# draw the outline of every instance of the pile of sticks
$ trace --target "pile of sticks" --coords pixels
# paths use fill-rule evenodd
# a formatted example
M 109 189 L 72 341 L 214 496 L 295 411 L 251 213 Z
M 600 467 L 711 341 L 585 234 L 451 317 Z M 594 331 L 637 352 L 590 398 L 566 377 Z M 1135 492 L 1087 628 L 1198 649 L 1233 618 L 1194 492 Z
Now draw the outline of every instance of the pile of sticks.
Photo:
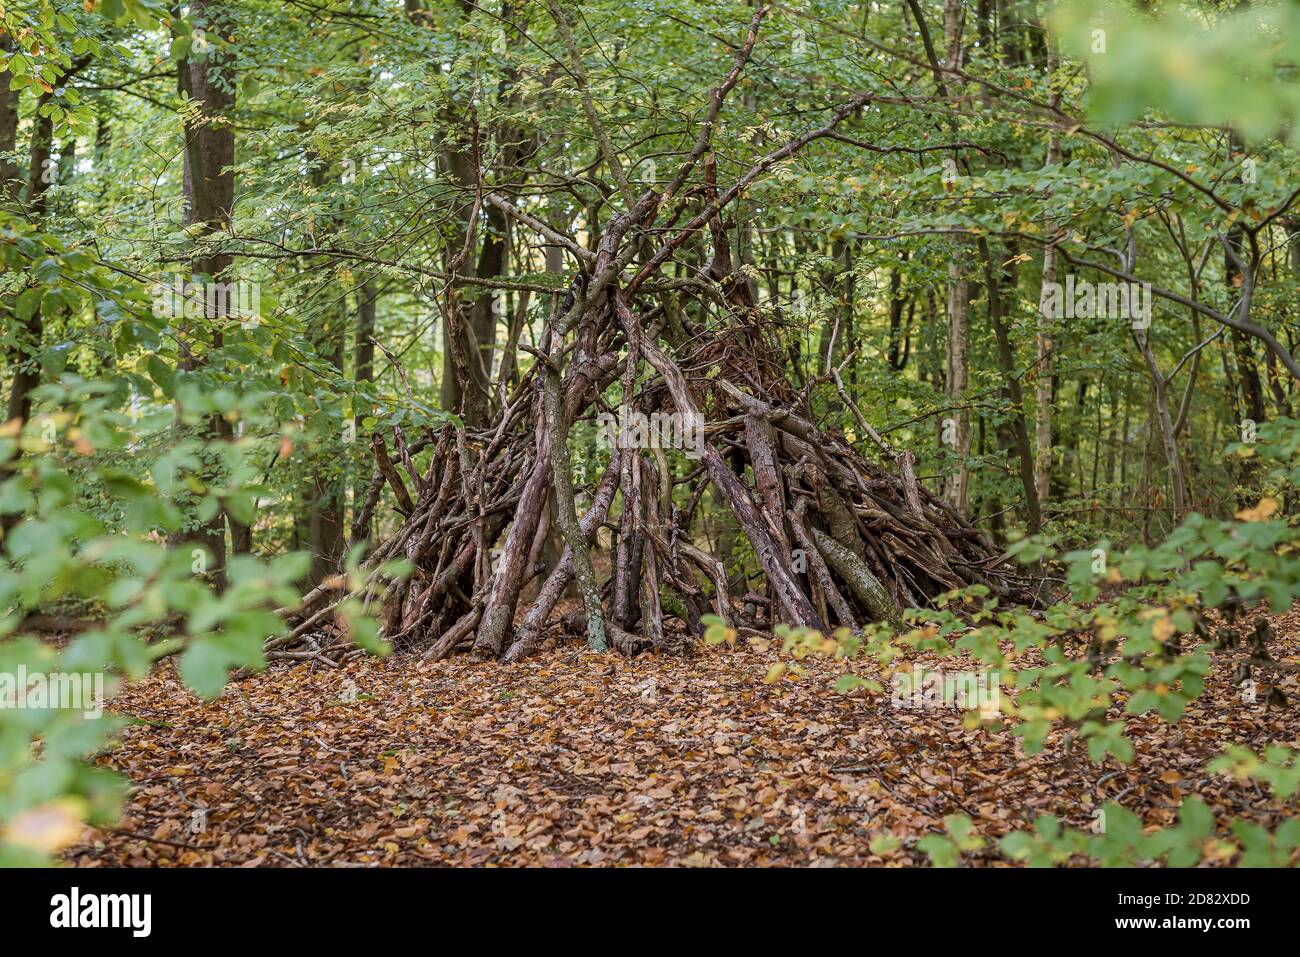
M 598 277 L 574 284 L 580 307 L 573 345 L 565 348 L 565 314 L 557 304 L 548 323 L 549 351 L 538 353 L 489 429 L 473 430 L 450 423 L 413 441 L 399 428 L 373 435 L 374 477 L 355 528 L 366 529 L 386 490 L 401 520 L 396 533 L 375 545 L 362 567 L 363 581 L 351 589 L 338 577 L 307 594 L 290 634 L 276 641 L 279 652 L 321 628 L 342 601 L 355 596 L 382 613 L 384 637 L 437 659 L 465 649 L 477 660 L 519 660 L 538 648 L 561 598 L 576 578 L 583 609 L 572 618 L 592 642 L 627 651 L 672 647 L 682 634 L 700 634 L 710 613 L 737 627 L 757 624 L 753 611 L 766 609 L 766 626 L 781 622 L 824 630 L 898 618 L 903 607 L 924 605 L 948 590 L 981 583 L 1005 601 L 1032 602 L 1032 583 L 1016 574 L 981 532 L 916 480 L 912 452 L 894 452 L 875 434 L 835 373 L 840 398 L 878 448 L 879 461 L 868 460 L 841 435 L 818 427 L 804 394 L 772 375 L 779 349 L 772 323 L 764 323 L 740 284 L 732 287 L 731 306 L 744 321 L 712 332 L 650 301 L 637 314 L 626 290 L 598 286 Z M 672 449 L 614 446 L 579 519 L 571 475 L 569 435 L 575 423 L 610 408 L 605 395 L 618 391 L 625 412 L 674 412 L 703 426 L 694 459 Z M 731 594 L 728 571 L 709 549 L 700 529 L 706 489 L 714 507 L 730 508 L 762 570 L 766 594 Z M 551 495 L 565 550 L 549 569 L 542 562 L 551 522 Z M 609 531 L 609 574 L 597 582 L 591 552 L 601 527 Z M 404 557 L 410 565 L 409 577 L 388 576 L 383 567 Z M 415 458 L 432 449 L 426 466 L 417 467 Z
M 869 105 L 876 95 L 864 92 L 833 107 L 825 121 L 767 153 L 725 190 L 720 188 L 710 146 L 719 111 L 753 51 L 765 7 L 756 12 L 728 74 L 711 93 L 698 136 L 663 189 L 635 194 L 597 114 L 587 111 L 606 171 L 611 171 L 609 217 L 586 245 L 543 218 L 545 195 L 532 205 L 522 186 L 507 196 L 474 181 L 468 224 L 489 207 L 508 217 L 513 227 L 570 256 L 578 272 L 565 297 L 553 296 L 545 329 L 524 372 L 508 357 L 494 394 L 481 394 L 470 379 L 463 310 L 455 256 L 438 300 L 465 411 L 487 407 L 488 414 L 462 417 L 490 425 L 475 429 L 449 424 L 411 441 L 400 429 L 373 437 L 375 477 L 354 528 L 366 530 L 386 491 L 402 519 L 396 533 L 372 546 L 359 582 L 327 582 L 306 596 L 289 634 L 275 641 L 283 650 L 329 622 L 340 603 L 356 597 L 382 610 L 384 637 L 439 659 L 465 648 L 476 660 L 519 660 L 537 648 L 565 591 L 574 583 L 583 605 L 576 619 L 593 648 L 669 647 L 675 622 L 698 634 L 708 613 L 740 626 L 749 609 L 764 608 L 767 628 L 781 622 L 823 630 L 890 619 L 951 589 L 979 583 L 1006 601 L 1032 602 L 1031 584 L 1017 575 L 979 531 L 917 481 L 910 452 L 895 453 L 875 434 L 834 370 L 827 370 L 841 401 L 880 454 L 870 462 L 843 437 L 818 427 L 807 389 L 794 387 L 775 312 L 758 304 L 751 279 L 734 262 L 722 213 L 759 179 Z M 697 460 L 660 448 L 615 447 L 580 517 L 569 450 L 573 425 L 609 409 L 613 399 L 641 414 L 668 412 L 700 426 Z M 732 595 L 726 568 L 703 544 L 702 519 L 711 509 L 730 509 L 761 570 L 765 594 Z M 542 565 L 552 514 L 565 550 L 549 568 Z M 598 578 L 591 548 L 608 528 L 609 573 Z M 384 570 L 403 557 L 413 571 L 403 579 Z M 558 27 L 567 38 L 567 20 L 553 7 Z M 539 583 L 526 608 L 520 596 Z

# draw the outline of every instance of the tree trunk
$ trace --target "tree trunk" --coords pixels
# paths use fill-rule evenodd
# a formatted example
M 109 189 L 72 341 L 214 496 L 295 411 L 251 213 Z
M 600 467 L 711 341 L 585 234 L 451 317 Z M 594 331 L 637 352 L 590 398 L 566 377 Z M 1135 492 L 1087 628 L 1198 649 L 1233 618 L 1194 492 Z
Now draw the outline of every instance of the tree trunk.
M 1050 243 L 1044 247 L 1036 339 L 1037 361 L 1036 373 L 1035 468 L 1035 487 L 1041 503 L 1045 506 L 1050 499 L 1050 488 L 1053 444 L 1052 421 L 1053 384 L 1053 319 L 1046 307 L 1048 287 L 1057 281 L 1056 247 Z M 1056 165 L 1060 160 L 1060 137 L 1050 135 L 1046 166 Z M 1048 221 L 1048 235 L 1053 236 L 1056 230 L 1054 222 Z
M 20 91 L 11 89 L 10 74 L 7 70 L 0 74 L 0 205 L 8 206 L 13 203 L 21 186 L 17 162 L 9 158 L 16 152 Z M 12 39 L 6 34 L 0 37 L 0 52 L 9 53 L 12 49 Z
M 944 9 L 945 66 L 955 70 L 962 67 L 962 37 L 964 25 L 965 9 L 962 0 L 945 0 Z
M 1257 365 L 1252 336 L 1242 330 L 1232 329 L 1231 336 L 1237 367 L 1238 378 L 1244 401 L 1244 410 L 1249 418 L 1259 424 L 1267 420 L 1263 388 Z M 1225 281 L 1229 297 L 1242 295 L 1244 278 L 1231 257 L 1225 250 L 1224 265 Z M 1228 231 L 1228 242 L 1240 258 L 1243 247 L 1244 229 L 1236 224 Z M 1240 319 L 1249 318 L 1243 314 Z
M 1168 401 L 1168 383 L 1158 366 L 1145 330 L 1136 330 L 1136 334 L 1143 357 L 1152 379 L 1153 395 L 1156 412 L 1156 422 L 1163 450 L 1169 470 L 1173 504 L 1177 519 L 1181 519 L 1187 507 L 1187 495 L 1181 460 Z
M 178 65 L 179 87 L 196 103 L 206 121 L 186 126 L 183 132 L 183 181 L 186 204 L 185 223 L 202 225 L 205 236 L 229 230 L 234 200 L 234 127 L 230 119 L 235 103 L 233 66 L 227 51 L 216 43 L 193 46 L 190 55 Z M 219 511 L 211 520 L 171 536 L 173 547 L 203 548 L 207 554 L 209 579 L 219 588 L 224 588 L 226 556 L 225 515 Z M 212 0 L 195 0 L 190 6 L 190 16 L 197 29 L 228 36 L 234 29 L 226 4 Z M 191 265 L 194 273 L 210 282 L 225 281 L 232 262 L 231 255 L 218 252 L 198 256 Z M 196 372 L 201 365 L 188 344 L 197 331 L 189 322 L 178 323 L 182 371 Z M 213 415 L 203 424 L 202 435 L 208 442 L 229 437 L 230 425 L 221 417 Z M 226 316 L 208 316 L 211 346 L 217 349 L 222 343 L 221 325 Z M 218 478 L 208 474 L 205 484 Z
M 40 354 L 44 325 L 39 305 L 24 324 L 19 333 L 22 342 L 10 352 L 10 366 L 14 371 L 7 411 L 6 421 L 28 422 L 31 412 L 31 392 L 39 386 L 41 377 Z M 47 194 L 56 177 L 51 157 L 53 145 L 52 120 L 38 114 L 33 123 L 29 155 L 29 169 L 26 205 L 28 218 L 37 223 L 43 218 L 48 205 Z M 38 99 L 38 109 L 48 101 L 50 95 L 46 94 Z
M 374 360 L 375 348 L 372 339 L 375 333 L 377 294 L 374 277 L 367 277 L 358 284 L 354 344 L 354 379 L 355 383 L 372 382 L 374 378 Z M 373 477 L 369 481 L 362 478 L 363 470 L 359 469 L 353 476 L 353 519 L 348 541 L 355 543 L 369 540 L 371 536 L 372 513 L 365 508 L 364 501 Z M 353 439 L 358 439 L 361 434 L 363 420 L 370 410 L 361 408 L 353 408 Z
M 997 342 L 999 362 L 1006 381 L 1004 388 L 1013 410 L 1012 426 L 1021 482 L 1024 491 L 1029 534 L 1037 534 L 1041 529 L 1041 515 L 1034 479 L 1034 460 L 1027 429 L 1022 389 L 1003 308 L 999 271 L 986 239 L 980 237 L 979 246 L 984 260 L 988 292 L 989 315 Z
M 18 330 L 18 342 L 9 352 L 8 363 L 14 372 L 5 421 L 17 423 L 20 428 L 30 419 L 32 408 L 31 394 L 41 383 L 41 351 L 44 332 L 44 322 L 39 304 Z M 51 156 L 53 144 L 53 125 L 50 117 L 40 115 L 40 109 L 49 101 L 51 94 L 45 93 L 38 98 L 36 115 L 33 122 L 29 154 L 29 176 L 26 205 L 28 218 L 39 225 L 48 208 L 47 191 L 56 178 Z M 0 518 L 0 529 L 6 533 L 16 525 L 21 516 L 17 513 L 9 513 Z M 11 95 L 13 108 L 17 108 L 18 94 L 14 91 Z M 10 196 L 18 184 L 15 180 L 10 183 Z
M 971 438 L 969 410 L 956 408 L 966 401 L 968 366 L 968 349 L 967 336 L 970 293 L 969 282 L 963 274 L 960 263 L 955 259 L 950 262 L 947 304 L 947 366 L 946 393 L 950 410 L 947 414 L 949 421 L 941 422 L 941 435 L 956 457 L 956 472 L 947 479 L 944 490 L 944 497 L 964 515 L 969 507 L 969 471 L 968 462 Z

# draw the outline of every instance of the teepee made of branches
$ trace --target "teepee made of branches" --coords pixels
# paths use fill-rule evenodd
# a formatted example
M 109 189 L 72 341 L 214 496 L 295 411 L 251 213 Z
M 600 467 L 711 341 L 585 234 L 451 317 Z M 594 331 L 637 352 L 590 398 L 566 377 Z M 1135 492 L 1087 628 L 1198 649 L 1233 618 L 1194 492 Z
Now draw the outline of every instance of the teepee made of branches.
M 760 12 L 726 79 L 712 91 L 701 133 L 664 189 L 635 194 L 598 116 L 587 116 L 612 180 L 607 193 L 623 207 L 584 244 L 532 212 L 526 188 L 489 190 L 474 182 L 469 222 L 488 209 L 573 259 L 576 274 L 564 295 L 555 295 L 537 348 L 511 343 L 533 359 L 525 371 L 476 396 L 463 346 L 464 294 L 453 258 L 439 302 L 465 402 L 479 402 L 485 413 L 409 437 L 399 428 L 373 435 L 374 477 L 355 527 L 367 529 L 387 487 L 401 520 L 395 533 L 374 544 L 350 588 L 333 579 L 307 595 L 282 648 L 327 625 L 341 602 L 356 597 L 381 610 L 385 638 L 437 658 L 464 650 L 479 660 L 519 660 L 537 647 L 548 628 L 568 623 L 594 647 L 627 650 L 673 646 L 711 614 L 741 628 L 788 624 L 826 630 L 891 619 L 950 590 L 979 583 L 1003 600 L 1031 602 L 1030 583 L 1016 574 L 981 531 L 917 480 L 912 453 L 886 446 L 829 363 L 824 377 L 870 444 L 870 456 L 817 421 L 808 382 L 797 384 L 776 309 L 758 302 L 750 280 L 734 260 L 725 213 L 762 176 L 861 111 L 874 96 L 857 95 L 830 110 L 827 121 L 766 154 L 723 190 L 709 145 L 719 110 L 753 50 Z M 679 452 L 617 441 L 580 515 L 570 459 L 570 435 L 576 423 L 611 413 L 614 401 L 624 415 L 672 415 L 700 430 L 685 467 Z M 733 595 L 727 570 L 705 543 L 704 512 L 729 508 L 762 573 L 762 588 Z M 544 561 L 553 522 L 565 545 L 558 560 Z M 574 585 L 582 608 L 556 618 L 562 596 Z M 403 557 L 411 572 L 392 578 L 384 570 Z

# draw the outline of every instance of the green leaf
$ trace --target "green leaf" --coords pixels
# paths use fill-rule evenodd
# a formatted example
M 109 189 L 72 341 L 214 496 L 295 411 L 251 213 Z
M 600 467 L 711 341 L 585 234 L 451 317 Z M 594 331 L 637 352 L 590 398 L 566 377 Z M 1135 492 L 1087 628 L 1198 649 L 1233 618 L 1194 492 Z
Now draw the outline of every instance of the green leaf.
M 204 698 L 213 699 L 219 696 L 226 682 L 229 663 L 228 655 L 212 638 L 200 638 L 193 641 L 181 656 L 179 666 L 180 677 L 196 693 Z

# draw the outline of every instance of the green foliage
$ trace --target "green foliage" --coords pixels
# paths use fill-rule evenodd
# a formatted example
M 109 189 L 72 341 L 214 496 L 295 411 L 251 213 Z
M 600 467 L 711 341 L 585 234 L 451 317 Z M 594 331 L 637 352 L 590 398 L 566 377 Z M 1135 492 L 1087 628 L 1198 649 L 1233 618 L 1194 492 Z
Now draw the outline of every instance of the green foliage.
M 1276 745 L 1266 748 L 1262 757 L 1241 746 L 1232 746 L 1221 756 L 1209 764 L 1207 770 L 1225 773 L 1239 780 L 1251 779 L 1265 783 L 1273 793 L 1282 798 L 1291 798 L 1300 786 L 1300 757 L 1294 749 Z
M 167 547 L 168 537 L 223 510 L 252 519 L 262 490 L 258 484 L 259 431 L 270 432 L 275 402 L 266 393 L 219 386 L 172 366 L 151 316 L 118 322 L 117 356 L 130 359 L 144 339 L 156 347 L 138 371 L 89 380 L 66 371 L 36 392 L 41 413 L 0 430 L 0 517 L 19 521 L 5 536 L 0 562 L 0 675 L 8 679 L 0 729 L 0 864 L 35 864 L 76 837 L 81 821 L 111 822 L 123 792 L 121 779 L 94 768 L 93 756 L 110 746 L 122 719 L 103 712 L 104 700 L 165 658 L 178 654 L 178 674 L 197 695 L 216 697 L 234 668 L 265 668 L 264 641 L 284 632 L 284 621 L 272 609 L 295 605 L 310 556 L 291 551 L 269 559 L 239 554 L 226 562 L 222 592 L 208 578 L 203 550 Z M 53 317 L 89 294 L 101 313 L 124 317 L 137 308 L 142 294 L 132 283 L 119 284 L 88 255 L 6 220 L 0 226 L 5 264 L 31 274 L 45 315 Z M 57 650 L 25 630 L 28 614 L 59 607 L 73 608 L 95 623 Z M 385 654 L 375 623 L 354 603 L 339 610 L 358 646 Z M 216 414 L 248 423 L 245 440 L 206 439 L 186 424 Z M 131 391 L 151 397 L 174 396 L 185 410 L 178 420 L 161 401 L 143 415 L 123 406 Z M 74 701 L 52 695 L 61 675 L 88 682 Z M 16 682 L 21 674 L 35 677 L 51 694 L 34 695 Z M 27 308 L 19 295 L 13 309 Z
M 945 835 L 931 834 L 917 841 L 917 847 L 929 857 L 935 867 L 956 867 L 963 853 L 976 851 L 984 846 L 984 840 L 975 832 L 971 821 L 963 815 L 951 815 L 945 819 Z
M 1052 17 L 1065 51 L 1088 65 L 1091 83 L 1087 101 L 1090 114 L 1108 124 L 1117 124 L 1157 112 L 1182 121 L 1213 126 L 1232 124 L 1254 141 L 1284 132 L 1295 146 L 1297 131 L 1292 120 L 1300 110 L 1300 91 L 1294 83 L 1278 82 L 1300 59 L 1300 8 L 1290 1 L 1244 5 L 1228 12 L 1165 5 L 1155 14 L 1129 4 L 1090 0 L 1061 4 Z
M 1207 850 L 1220 857 L 1231 855 L 1232 849 L 1210 842 L 1214 826 L 1213 814 L 1199 798 L 1191 797 L 1181 806 L 1177 825 L 1145 834 L 1138 818 L 1118 804 L 1109 801 L 1098 810 L 1098 829 L 1089 832 L 1066 827 L 1052 815 L 1043 815 L 1036 819 L 1032 830 L 1011 832 L 998 842 L 999 851 L 1009 859 L 1035 866 L 1057 866 L 1079 858 L 1107 867 L 1130 867 L 1158 862 L 1173 867 L 1189 867 L 1199 863 Z

